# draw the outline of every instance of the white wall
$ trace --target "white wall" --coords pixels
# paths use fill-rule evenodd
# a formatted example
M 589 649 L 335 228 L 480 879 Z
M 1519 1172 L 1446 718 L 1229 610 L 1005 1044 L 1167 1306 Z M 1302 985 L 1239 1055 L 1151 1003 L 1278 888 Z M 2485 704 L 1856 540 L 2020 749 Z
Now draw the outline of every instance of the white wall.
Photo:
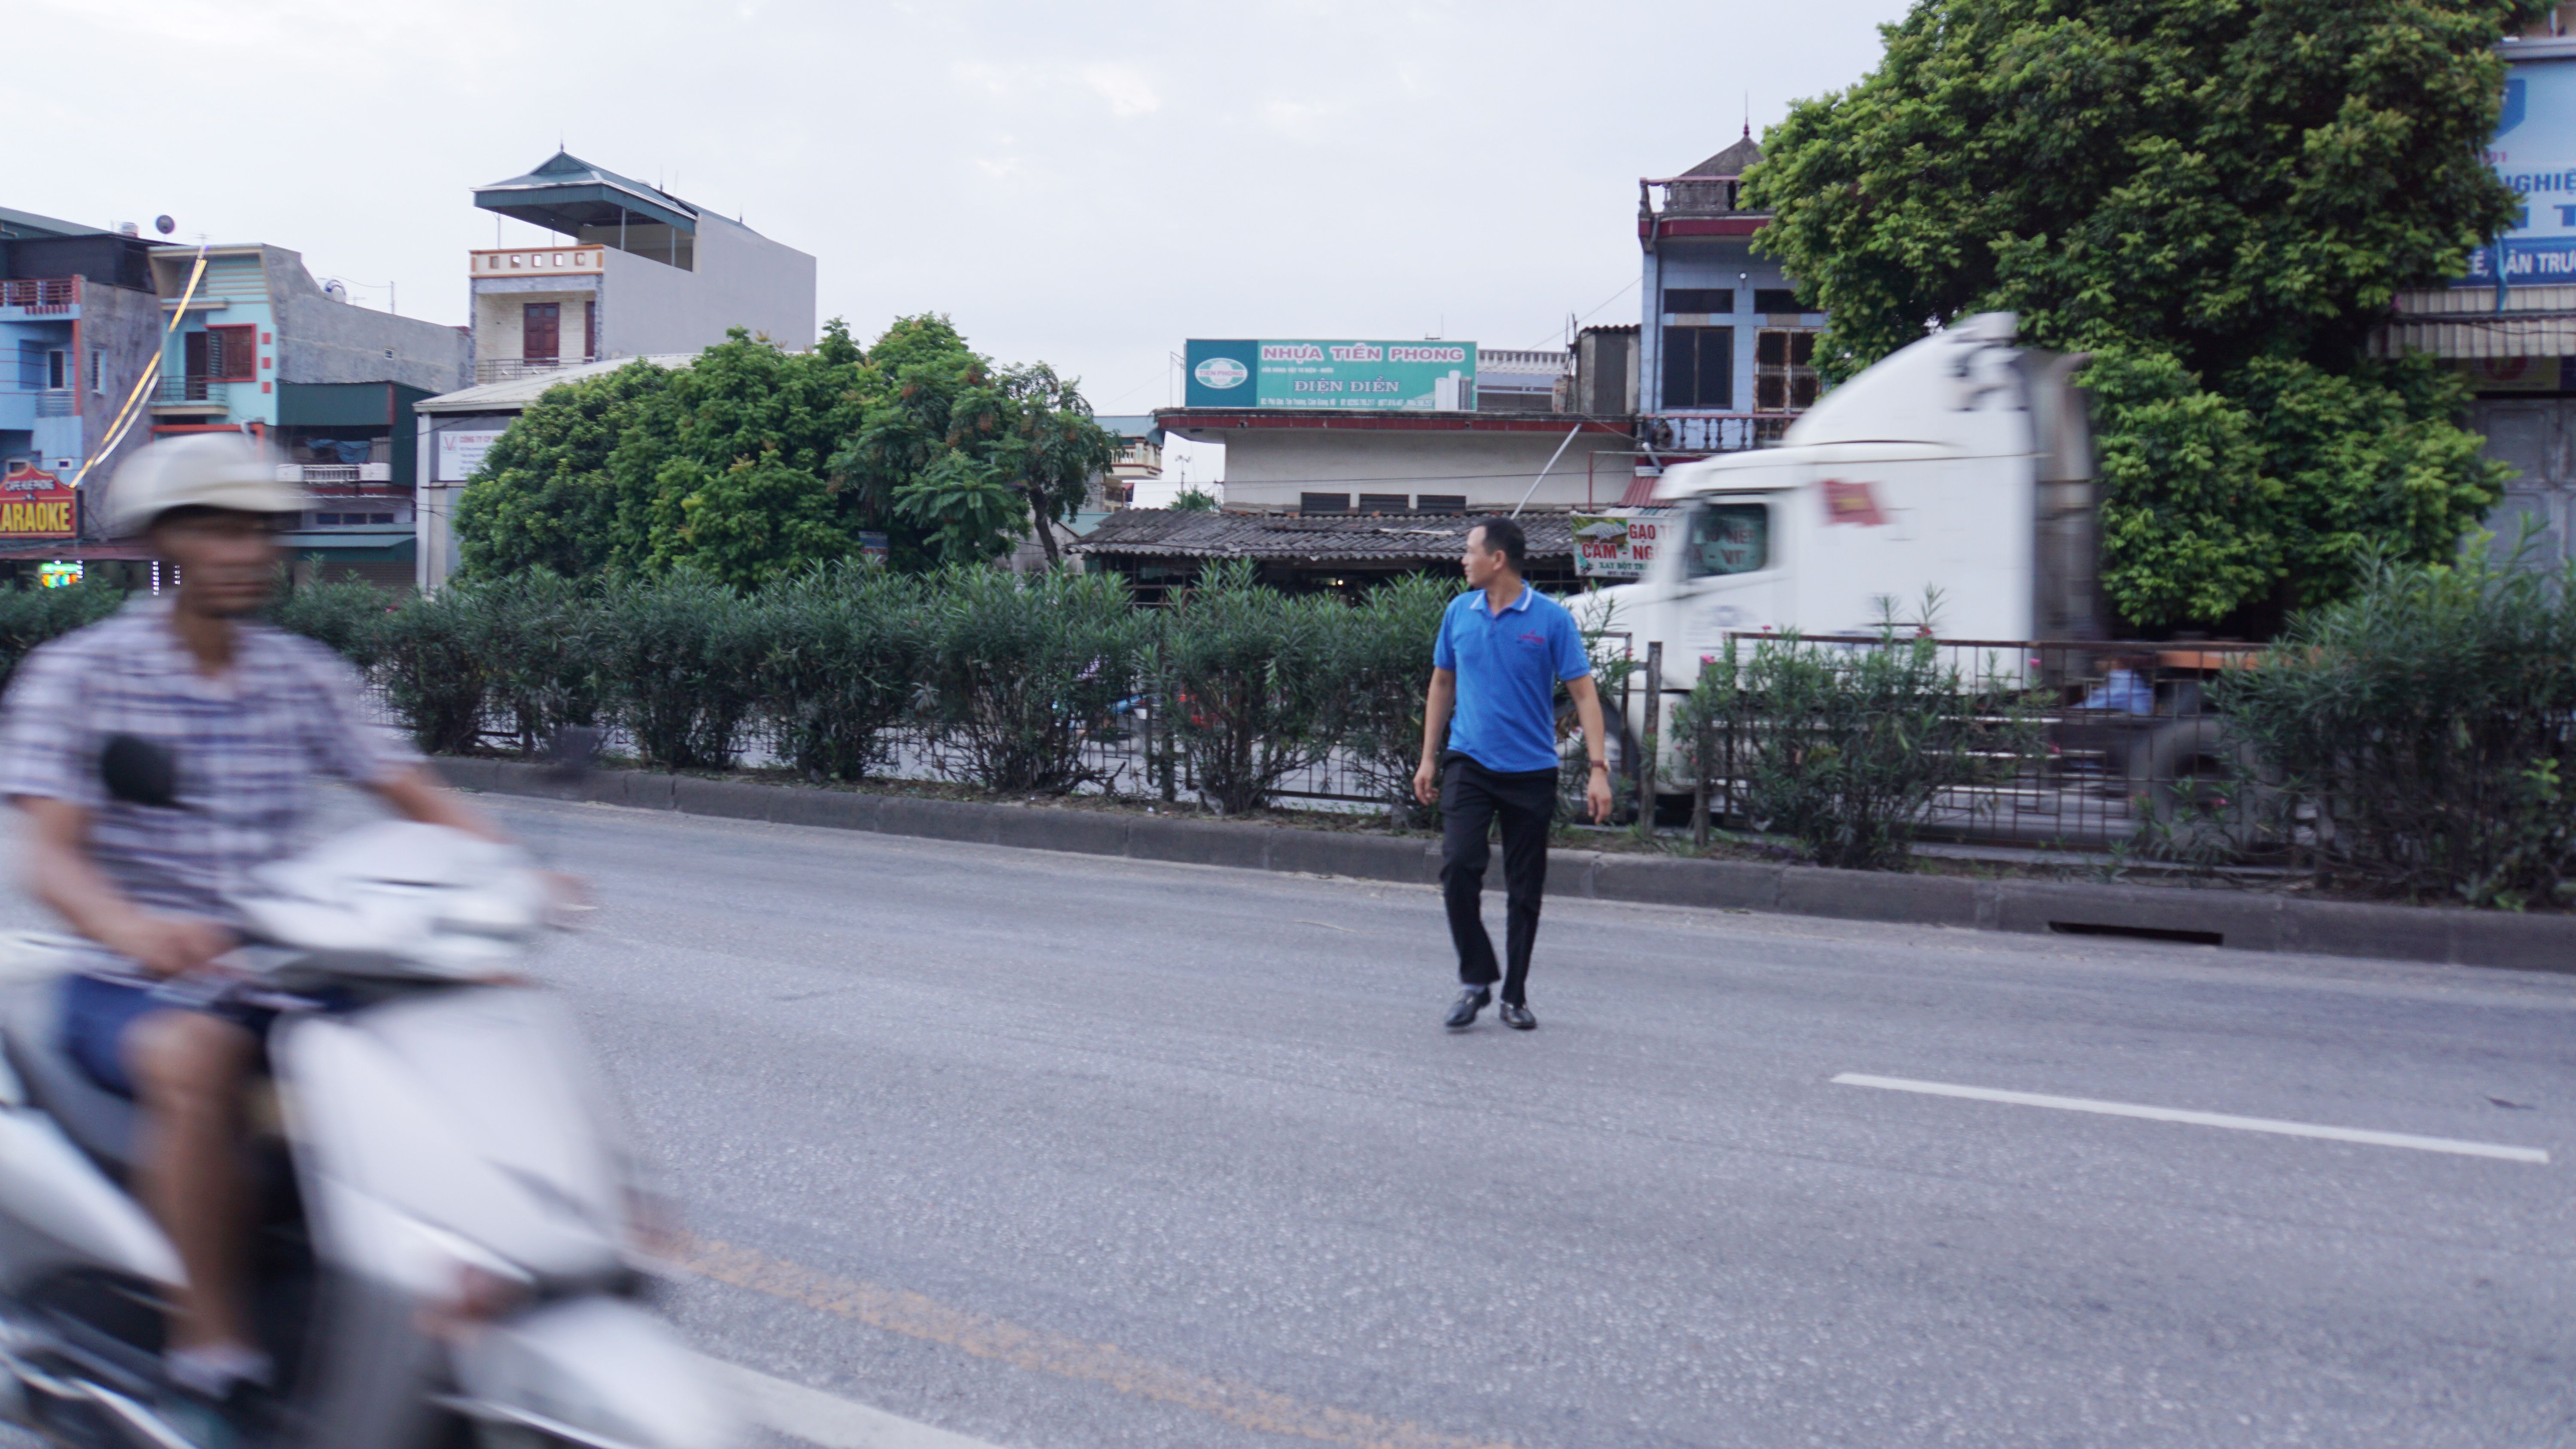
M 1224 495 L 1229 506 L 1295 508 L 1302 492 L 1465 495 L 1467 509 L 1509 508 L 1520 501 L 1573 427 L 1540 431 L 1376 431 L 1363 427 L 1247 429 L 1225 433 Z M 1633 442 L 1623 435 L 1589 431 L 1577 435 L 1529 501 L 1558 507 L 1616 503 L 1634 476 Z
M 817 336 L 815 258 L 716 216 L 701 215 L 695 246 L 695 270 L 685 271 L 610 248 L 604 251 L 599 340 L 602 356 L 634 356 L 696 352 L 723 339 L 728 328 L 739 326 L 793 351 L 812 347 Z

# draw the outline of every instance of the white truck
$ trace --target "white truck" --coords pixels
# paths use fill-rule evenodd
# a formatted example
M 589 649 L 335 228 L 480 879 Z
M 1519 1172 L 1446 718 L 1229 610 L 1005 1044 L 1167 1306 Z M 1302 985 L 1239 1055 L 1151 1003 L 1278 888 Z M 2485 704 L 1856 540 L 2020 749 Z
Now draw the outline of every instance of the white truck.
M 2084 641 L 2102 638 L 2090 433 L 2085 397 L 2070 379 L 2086 358 L 2016 347 L 2013 315 L 1984 313 L 1901 349 L 1831 392 L 1787 429 L 1780 446 L 1672 466 L 1658 482 L 1655 547 L 1642 579 L 1569 599 L 1580 620 L 1620 635 L 1640 667 L 1660 642 L 1663 692 L 1632 678 L 1618 735 L 1623 772 L 1632 769 L 1652 698 L 1659 704 L 1658 794 L 1687 789 L 1670 724 L 1673 704 L 1731 638 L 1794 631 L 1807 638 L 1877 634 L 1889 620 L 1954 641 Z M 2116 720 L 2094 753 L 2125 774 L 2131 734 L 2157 720 Z M 2056 685 L 2067 681 L 2021 677 L 2031 655 L 2009 648 L 1990 655 L 2018 685 Z M 2174 749 L 2215 752 L 2214 726 L 2197 725 Z M 1928 590 L 1939 599 L 1934 617 L 1923 617 Z
M 1589 622 L 1607 618 L 1642 660 L 1649 642 L 1662 642 L 1666 686 L 1686 687 L 1732 635 L 1796 631 L 1808 636 L 1871 633 L 1889 616 L 1930 624 L 1945 638 L 1985 640 L 2090 639 L 2100 635 L 2090 440 L 2084 399 L 2069 379 L 2084 358 L 2016 348 L 2013 316 L 1984 313 L 1904 348 L 1834 390 L 1786 429 L 1781 446 L 1673 466 L 1660 480 L 1654 498 L 1668 509 L 1644 578 L 1570 600 Z M 1938 619 L 1918 619 L 1927 588 L 1939 590 Z

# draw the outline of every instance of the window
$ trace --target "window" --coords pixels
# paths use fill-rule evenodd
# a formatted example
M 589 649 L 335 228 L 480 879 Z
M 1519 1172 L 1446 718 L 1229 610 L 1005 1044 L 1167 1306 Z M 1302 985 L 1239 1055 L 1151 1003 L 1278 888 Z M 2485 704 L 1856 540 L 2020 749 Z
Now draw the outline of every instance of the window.
M 1690 514 L 1686 563 L 1691 579 L 1757 572 L 1767 565 L 1768 509 L 1767 504 L 1712 504 L 1697 508 Z
M 105 349 L 93 348 L 89 354 L 89 388 L 92 393 L 103 395 L 107 390 L 105 371 Z
M 1664 354 L 1662 407 L 1726 409 L 1733 406 L 1732 370 L 1733 352 L 1733 328 L 1667 327 L 1661 330 Z
M 313 518 L 316 526 L 325 527 L 340 526 L 343 521 L 343 515 L 338 513 L 316 513 Z
M 1795 289 L 1756 289 L 1754 311 L 1766 314 L 1780 313 L 1791 314 L 1803 313 L 1806 309 L 1800 304 Z
M 256 372 L 256 329 L 248 326 L 211 327 L 185 336 L 184 372 L 188 378 L 215 381 L 250 380 Z
M 1731 314 L 1735 309 L 1735 292 L 1733 288 L 1714 289 L 1666 288 L 1663 293 L 1664 301 L 1663 311 L 1668 314 Z
M 1300 493 L 1300 513 L 1304 515 L 1337 515 L 1351 512 L 1351 494 L 1314 493 Z
M 1814 332 L 1765 330 L 1757 335 L 1755 407 L 1757 411 L 1801 411 L 1815 404 L 1819 385 L 1813 362 Z
M 1358 511 L 1364 514 L 1398 514 L 1410 511 L 1409 495 L 1364 494 L 1359 495 Z
M 1416 512 L 1427 514 L 1462 515 L 1466 512 L 1466 499 L 1464 495 L 1434 495 L 1424 494 L 1417 497 Z
M 68 354 L 62 350 L 56 349 L 46 352 L 45 387 L 49 390 L 63 390 L 71 386 L 69 373 L 70 369 Z

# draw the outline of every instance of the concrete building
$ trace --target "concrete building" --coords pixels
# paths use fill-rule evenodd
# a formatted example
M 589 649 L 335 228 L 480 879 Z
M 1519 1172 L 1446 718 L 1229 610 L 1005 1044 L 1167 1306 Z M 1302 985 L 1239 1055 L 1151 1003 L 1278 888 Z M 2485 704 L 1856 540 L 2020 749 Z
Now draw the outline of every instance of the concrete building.
M 111 475 L 117 458 L 101 455 L 108 433 L 154 354 L 162 318 L 146 260 L 155 245 L 131 234 L 0 208 L 0 463 L 51 473 L 67 483 L 87 472 L 99 480 Z M 119 452 L 149 439 L 149 428 L 133 426 Z
M 1747 125 L 1743 138 L 1677 177 L 1640 180 L 1638 234 L 1643 253 L 1642 320 L 1635 366 L 1642 413 L 1639 441 L 1665 462 L 1775 444 L 1791 419 L 1814 403 L 1820 388 L 1811 353 L 1826 316 L 1801 310 L 1792 283 L 1774 262 L 1754 255 L 1750 242 L 1770 215 L 1741 206 L 1741 177 L 1762 155 Z
M 2446 286 L 2403 292 L 2376 342 L 2383 355 L 2421 351 L 2448 359 L 2467 374 L 2476 393 L 2469 426 L 2486 438 L 2485 453 L 2519 470 L 2486 523 L 2500 555 L 2514 548 L 2527 521 L 2539 529 L 2533 562 L 2551 567 L 2569 557 L 2576 532 L 2576 5 L 2560 5 L 2546 22 L 2501 47 L 2509 64 L 2504 110 L 2489 155 L 2501 177 L 2528 201 L 2514 227 L 2472 256 L 2469 271 Z
M 355 305 L 314 279 L 296 252 L 258 243 L 204 248 L 205 272 L 193 281 L 199 249 L 170 246 L 154 250 L 149 262 L 161 308 L 177 320 L 166 335 L 151 413 L 156 436 L 212 430 L 242 431 L 266 440 L 286 455 L 293 478 L 314 496 L 314 509 L 284 541 L 304 573 L 319 568 L 333 578 L 352 574 L 387 587 L 409 587 L 413 577 L 415 402 L 460 387 L 467 372 L 468 342 L 463 330 Z
M 562 241 L 532 246 L 498 246 L 468 255 L 474 383 L 484 384 L 616 358 L 699 351 L 738 326 L 792 351 L 812 347 L 816 336 L 815 258 L 666 193 L 560 152 L 530 173 L 475 190 L 476 207 L 554 232 Z

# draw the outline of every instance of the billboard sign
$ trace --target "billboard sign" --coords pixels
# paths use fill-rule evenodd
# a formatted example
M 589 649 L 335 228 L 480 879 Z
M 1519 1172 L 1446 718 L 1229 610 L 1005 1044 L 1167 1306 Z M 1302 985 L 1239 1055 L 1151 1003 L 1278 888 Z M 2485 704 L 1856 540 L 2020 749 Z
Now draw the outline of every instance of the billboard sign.
M 1679 528 L 1679 521 L 1670 510 L 1654 509 L 1595 514 L 1577 513 L 1570 520 L 1576 545 L 1577 576 L 1621 582 L 1643 579 L 1667 528 Z
M 0 479 L 0 539 L 35 539 L 68 538 L 77 536 L 77 491 L 55 473 L 40 469 L 23 460 L 14 460 Z
M 1325 339 L 1219 340 L 1193 339 L 1186 343 L 1187 386 L 1184 402 L 1191 408 L 1318 408 L 1425 411 L 1457 411 L 1474 409 L 1477 344 L 1470 342 Z
M 2576 59 L 2534 59 L 2510 65 L 2499 128 L 2486 154 L 2498 175 L 2519 197 L 2522 209 L 2514 224 L 2495 241 L 2470 252 L 2468 273 L 2452 284 L 2463 288 L 2576 283 Z
M 498 431 L 457 431 L 437 433 L 436 478 L 442 482 L 465 482 L 480 468 L 485 453 L 502 434 Z

